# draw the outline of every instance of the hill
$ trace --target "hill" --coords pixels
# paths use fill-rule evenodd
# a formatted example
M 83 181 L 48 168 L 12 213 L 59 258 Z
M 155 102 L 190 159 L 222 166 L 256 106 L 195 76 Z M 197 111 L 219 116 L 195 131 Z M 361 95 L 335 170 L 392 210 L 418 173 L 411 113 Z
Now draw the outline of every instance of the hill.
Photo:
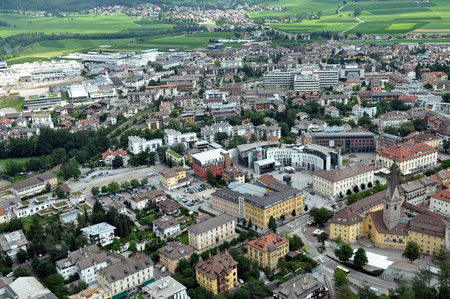
M 130 6 L 140 3 L 145 2 L 151 2 L 155 3 L 159 1 L 157 0 L 153 1 L 139 0 L 73 0 L 2 0 L 0 3 L 0 9 L 22 10 L 43 11 L 50 11 L 48 12 L 57 11 L 78 11 L 93 8 L 99 6 L 119 5 Z

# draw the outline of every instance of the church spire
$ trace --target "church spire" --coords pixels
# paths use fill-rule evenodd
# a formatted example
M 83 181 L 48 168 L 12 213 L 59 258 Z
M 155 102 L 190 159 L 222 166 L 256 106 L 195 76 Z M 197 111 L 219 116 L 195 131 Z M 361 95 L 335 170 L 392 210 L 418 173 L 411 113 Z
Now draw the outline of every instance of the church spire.
M 383 201 L 384 203 L 383 216 L 383 220 L 386 226 L 389 230 L 393 229 L 400 221 L 401 209 L 401 205 L 402 201 L 400 195 L 398 184 L 398 180 L 397 167 L 396 163 L 394 163 L 391 173 L 388 189 L 386 190 L 386 194 Z
M 394 161 L 394 164 L 392 168 L 391 174 L 389 182 L 389 187 L 387 196 L 390 198 L 392 198 L 398 185 L 398 168 L 396 163 Z

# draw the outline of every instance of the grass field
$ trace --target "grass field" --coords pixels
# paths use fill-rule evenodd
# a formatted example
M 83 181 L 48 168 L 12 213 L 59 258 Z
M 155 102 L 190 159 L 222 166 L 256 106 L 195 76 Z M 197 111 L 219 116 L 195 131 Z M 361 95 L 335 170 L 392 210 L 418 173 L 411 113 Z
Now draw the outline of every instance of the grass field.
M 302 33 L 326 31 L 337 32 L 349 31 L 347 33 L 352 34 L 359 32 L 366 34 L 386 34 L 393 35 L 402 34 L 413 31 L 422 32 L 450 32 L 450 1 L 446 0 L 431 0 L 425 3 L 418 3 L 411 0 L 371 1 L 352 3 L 347 4 L 341 11 L 341 17 L 336 16 L 336 11 L 339 5 L 343 5 L 341 0 L 282 0 L 268 5 L 278 6 L 283 5 L 288 8 L 284 11 L 267 11 L 250 13 L 251 17 L 257 19 L 283 18 L 296 16 L 297 14 L 321 11 L 323 15 L 320 20 L 305 20 L 300 23 L 275 23 L 269 24 L 274 28 L 293 33 Z M 362 22 L 359 25 L 355 26 L 358 22 L 352 15 L 355 8 L 359 7 L 362 11 L 360 18 Z
M 17 112 L 21 112 L 23 109 L 25 102 L 26 101 L 22 98 L 12 97 L 14 98 L 6 98 L 0 99 L 0 109 L 7 108 L 14 108 Z M 0 166 L 1 164 L 1 159 L 0 161 Z
M 6 165 L 6 164 L 11 161 L 22 163 L 24 163 L 31 159 L 32 158 L 12 158 L 10 159 L 0 159 L 0 165 L 4 170 Z

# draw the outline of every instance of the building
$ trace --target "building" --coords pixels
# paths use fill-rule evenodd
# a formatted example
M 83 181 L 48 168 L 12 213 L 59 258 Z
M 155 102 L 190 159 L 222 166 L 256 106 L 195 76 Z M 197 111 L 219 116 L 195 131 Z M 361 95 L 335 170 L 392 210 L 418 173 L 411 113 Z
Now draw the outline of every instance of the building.
M 267 72 L 263 75 L 263 81 L 264 87 L 287 88 L 291 88 L 293 85 L 295 75 L 299 73 L 299 70 L 293 69 L 291 70 L 285 70 L 287 71 L 279 70 L 275 70 Z
M 281 127 L 277 126 L 268 126 L 264 124 L 254 127 L 256 136 L 261 139 L 272 139 L 270 138 L 275 137 L 278 139 L 282 138 L 281 137 Z
M 188 260 L 194 251 L 194 249 L 190 246 L 186 245 L 178 241 L 174 242 L 169 242 L 163 247 L 159 249 L 160 258 L 160 262 L 170 273 L 174 274 L 176 269 L 178 265 L 179 260 L 184 259 Z
M 319 76 L 314 74 L 309 75 L 305 75 L 301 74 L 303 75 L 296 75 L 294 78 L 294 91 L 299 92 L 319 92 L 320 90 L 320 83 Z
M 153 222 L 153 231 L 156 235 L 162 239 L 164 239 L 168 237 L 176 234 L 180 232 L 181 230 L 180 224 L 178 220 L 177 220 L 171 216 L 164 216 L 154 221 Z
M 424 184 L 422 183 L 420 179 L 416 180 L 404 183 L 405 184 L 400 185 L 401 189 L 401 193 L 404 199 L 403 201 L 410 204 L 415 205 L 421 204 L 426 200 L 428 191 Z
M 378 126 L 380 131 L 384 131 L 385 128 L 389 127 L 400 128 L 400 126 L 404 123 L 409 121 L 410 120 L 410 116 L 407 112 L 399 111 L 393 111 L 385 113 L 379 116 L 379 124 Z
M 325 284 L 319 281 L 314 277 L 310 275 L 301 274 L 279 285 L 273 292 L 273 298 L 278 299 L 304 298 L 311 299 L 327 299 L 331 298 L 329 291 Z
M 190 184 L 190 180 L 186 177 L 186 171 L 183 167 L 179 166 L 175 166 L 175 167 L 170 168 L 160 171 L 160 182 L 163 187 L 168 190 L 172 190 L 178 188 L 189 185 Z
M 197 137 L 196 133 L 192 132 L 184 133 L 179 132 L 172 129 L 165 129 L 164 132 L 164 143 L 168 146 L 173 146 L 177 144 L 182 144 L 186 147 L 189 147 L 198 140 Z
M 362 189 L 362 183 L 367 188 L 369 183 L 372 185 L 374 184 L 374 177 L 375 167 L 363 164 L 359 164 L 354 166 L 344 167 L 337 169 L 327 171 L 325 170 L 320 170 L 313 173 L 312 178 L 312 186 L 313 190 L 319 193 L 335 198 L 339 195 L 342 197 L 346 195 L 347 190 L 353 190 L 353 187 L 358 186 L 358 188 Z
M 154 271 L 153 263 L 150 257 L 143 253 L 139 253 L 134 256 L 122 260 L 116 263 L 109 265 L 98 272 L 98 284 L 102 287 L 110 290 L 112 294 L 112 298 L 116 299 L 123 298 L 136 293 L 141 286 L 146 286 L 154 281 L 153 269 Z
M 109 149 L 103 153 L 102 154 L 102 159 L 105 164 L 106 165 L 110 166 L 113 165 L 113 162 L 116 157 L 120 157 L 122 160 L 125 167 L 128 163 L 129 158 L 127 154 L 127 151 L 122 149 L 117 149 L 116 151 L 112 151 Z
M 166 276 L 144 287 L 143 286 L 143 291 L 148 294 L 149 299 L 189 299 L 186 287 L 170 276 Z
M 69 253 L 67 258 L 60 260 L 56 262 L 56 269 L 58 274 L 62 276 L 64 280 L 67 280 L 73 276 L 78 275 L 81 280 L 89 284 L 97 280 L 97 272 L 101 269 L 107 266 L 110 262 L 106 252 L 99 249 L 97 245 L 94 244 Z
M 104 246 L 110 244 L 113 240 L 115 236 L 114 233 L 115 227 L 105 222 L 102 222 L 97 224 L 83 228 L 81 230 L 82 234 L 93 244 L 99 244 L 100 246 Z
M 205 261 L 200 259 L 196 267 L 196 279 L 199 285 L 212 292 L 215 294 L 222 293 L 234 289 L 238 284 L 237 267 L 237 263 L 228 251 L 220 252 Z
M 277 266 L 278 260 L 286 255 L 289 251 L 289 241 L 284 237 L 280 235 L 273 233 L 269 233 L 258 238 L 248 242 L 248 256 L 250 260 L 256 261 L 261 268 L 269 267 L 271 270 L 275 270 Z
M 377 107 L 363 107 L 362 105 L 358 104 L 357 104 L 352 107 L 352 114 L 360 118 L 366 116 L 370 117 L 371 118 L 375 117 L 377 112 Z
M 131 153 L 136 155 L 147 150 L 151 152 L 153 152 L 157 150 L 157 148 L 161 147 L 163 143 L 161 139 L 157 139 L 147 140 L 146 139 L 135 136 L 129 136 L 128 139 L 128 151 Z
M 51 60 L 53 61 L 46 61 L 11 65 L 10 70 L 16 80 L 22 82 L 44 82 L 49 81 L 64 80 L 64 79 L 81 75 L 83 69 L 83 65 L 81 62 L 72 60 L 66 61 L 65 60 L 57 61 Z
M 324 106 L 328 106 L 334 103 L 341 103 L 347 105 L 348 103 L 349 96 L 345 94 L 325 94 L 321 96 L 319 102 L 322 107 Z
M 231 166 L 231 167 L 223 169 L 222 172 L 222 178 L 227 185 L 232 182 L 237 181 L 235 182 L 245 183 L 245 180 L 246 172 L 244 171 L 240 168 L 235 166 Z
M 166 152 L 166 161 L 171 160 L 173 165 L 185 166 L 185 160 L 183 156 L 176 152 L 170 149 L 167 149 Z
M 393 145 L 378 152 L 376 156 L 376 165 L 377 169 L 384 168 L 390 169 L 394 163 L 397 163 L 399 169 L 402 175 L 407 175 L 420 172 L 433 167 L 437 164 L 437 150 L 424 143 L 414 141 L 409 141 L 398 144 Z
M 243 218 L 247 221 L 251 220 L 254 225 L 261 228 L 267 229 L 270 217 L 277 219 L 282 217 L 289 218 L 293 215 L 297 215 L 303 212 L 303 201 L 304 197 L 301 190 L 276 182 L 264 187 L 251 184 L 243 184 L 234 182 L 230 189 L 219 189 L 215 192 L 211 194 L 212 207 L 217 210 L 222 211 L 238 218 Z
M 445 189 L 441 191 L 430 196 L 429 205 L 430 210 L 440 213 L 447 216 L 450 216 L 450 189 Z
M 398 136 L 386 133 L 381 133 L 379 138 L 378 139 L 378 149 L 381 150 L 387 148 L 391 146 L 402 142 L 406 139 L 399 136 Z
M 16 299 L 20 299 L 24 298 L 29 299 L 57 299 L 58 297 L 54 294 L 47 288 L 42 285 L 34 276 L 30 276 L 28 277 L 20 277 L 16 279 L 8 285 L 4 286 L 5 294 L 6 298 Z
M 148 205 L 152 205 L 157 204 L 168 199 L 164 191 L 156 189 L 142 193 L 140 193 L 132 197 L 131 197 L 129 201 L 133 210 L 141 210 L 148 206 Z
M 217 245 L 224 240 L 235 237 L 236 218 L 227 214 L 222 214 L 212 218 L 203 222 L 196 224 L 192 226 L 188 227 L 189 241 L 189 245 L 198 250 L 202 250 L 209 247 Z
M 335 240 L 339 235 L 344 242 L 353 242 L 361 237 L 363 233 L 363 220 L 361 216 L 350 209 L 344 209 L 339 211 L 334 215 L 330 221 L 330 239 Z
M 52 187 L 57 185 L 57 175 L 52 173 L 44 173 L 20 183 L 14 185 L 9 189 L 14 195 L 22 197 L 38 193 L 45 190 L 48 183 Z
M 108 290 L 103 289 L 103 288 L 96 287 L 94 288 L 90 288 L 83 290 L 76 294 L 69 296 L 69 299 L 101 299 L 112 298 L 111 292 Z
M 196 175 L 206 180 L 208 171 L 212 173 L 214 177 L 218 175 L 222 175 L 222 169 L 231 167 L 231 162 L 230 153 L 223 149 L 220 148 L 194 154 L 192 156 L 193 168 Z
M 0 235 L 0 248 L 1 246 L 3 256 L 9 256 L 14 262 L 17 258 L 17 253 L 21 250 L 27 251 L 28 242 L 22 230 L 19 230 L 8 233 L 4 233 Z
M 50 93 L 48 94 L 36 95 L 32 96 L 28 96 L 25 101 L 24 110 L 35 111 L 43 110 L 47 110 L 55 107 L 61 104 L 61 94 L 59 93 Z
M 326 132 L 312 133 L 312 143 L 315 144 L 327 147 L 333 147 L 340 148 L 342 154 L 356 152 L 362 153 L 365 152 L 374 152 L 376 148 L 376 143 L 374 134 L 368 131 L 358 130 L 342 132 Z

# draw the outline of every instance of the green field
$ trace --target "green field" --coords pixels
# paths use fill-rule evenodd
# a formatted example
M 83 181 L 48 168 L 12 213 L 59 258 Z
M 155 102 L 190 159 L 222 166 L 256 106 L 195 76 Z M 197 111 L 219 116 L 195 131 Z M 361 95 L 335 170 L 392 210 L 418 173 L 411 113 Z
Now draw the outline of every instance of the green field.
M 9 159 L 0 159 L 0 165 L 4 170 L 6 165 L 6 164 L 11 161 L 17 162 L 20 163 L 24 163 L 31 159 L 32 158 L 13 158 Z
M 282 0 L 268 5 L 280 6 L 283 5 L 288 8 L 283 12 L 272 11 L 255 12 L 250 14 L 252 18 L 259 19 L 272 19 L 276 18 L 283 22 L 273 23 L 268 24 L 277 29 L 293 33 L 302 33 L 328 31 L 335 32 L 345 32 L 351 34 L 358 32 L 365 34 L 384 34 L 395 35 L 402 34 L 413 31 L 420 32 L 433 32 L 450 33 L 450 1 L 446 0 L 431 0 L 425 3 L 418 3 L 411 0 L 371 1 L 352 3 L 347 4 L 340 12 L 340 18 L 336 13 L 338 6 L 343 4 L 341 0 Z M 302 13 L 318 12 L 319 11 L 323 12 L 320 20 L 304 20 L 300 23 L 291 23 L 287 19 Z M 362 13 L 360 17 L 361 22 L 356 26 L 358 20 L 352 15 L 355 8 L 361 8 Z
M 5 108 L 14 108 L 17 112 L 21 112 L 23 109 L 25 102 L 24 98 L 20 98 L 15 97 L 11 98 L 4 98 L 0 100 L 0 109 Z M 1 164 L 1 159 L 0 161 L 0 166 Z

